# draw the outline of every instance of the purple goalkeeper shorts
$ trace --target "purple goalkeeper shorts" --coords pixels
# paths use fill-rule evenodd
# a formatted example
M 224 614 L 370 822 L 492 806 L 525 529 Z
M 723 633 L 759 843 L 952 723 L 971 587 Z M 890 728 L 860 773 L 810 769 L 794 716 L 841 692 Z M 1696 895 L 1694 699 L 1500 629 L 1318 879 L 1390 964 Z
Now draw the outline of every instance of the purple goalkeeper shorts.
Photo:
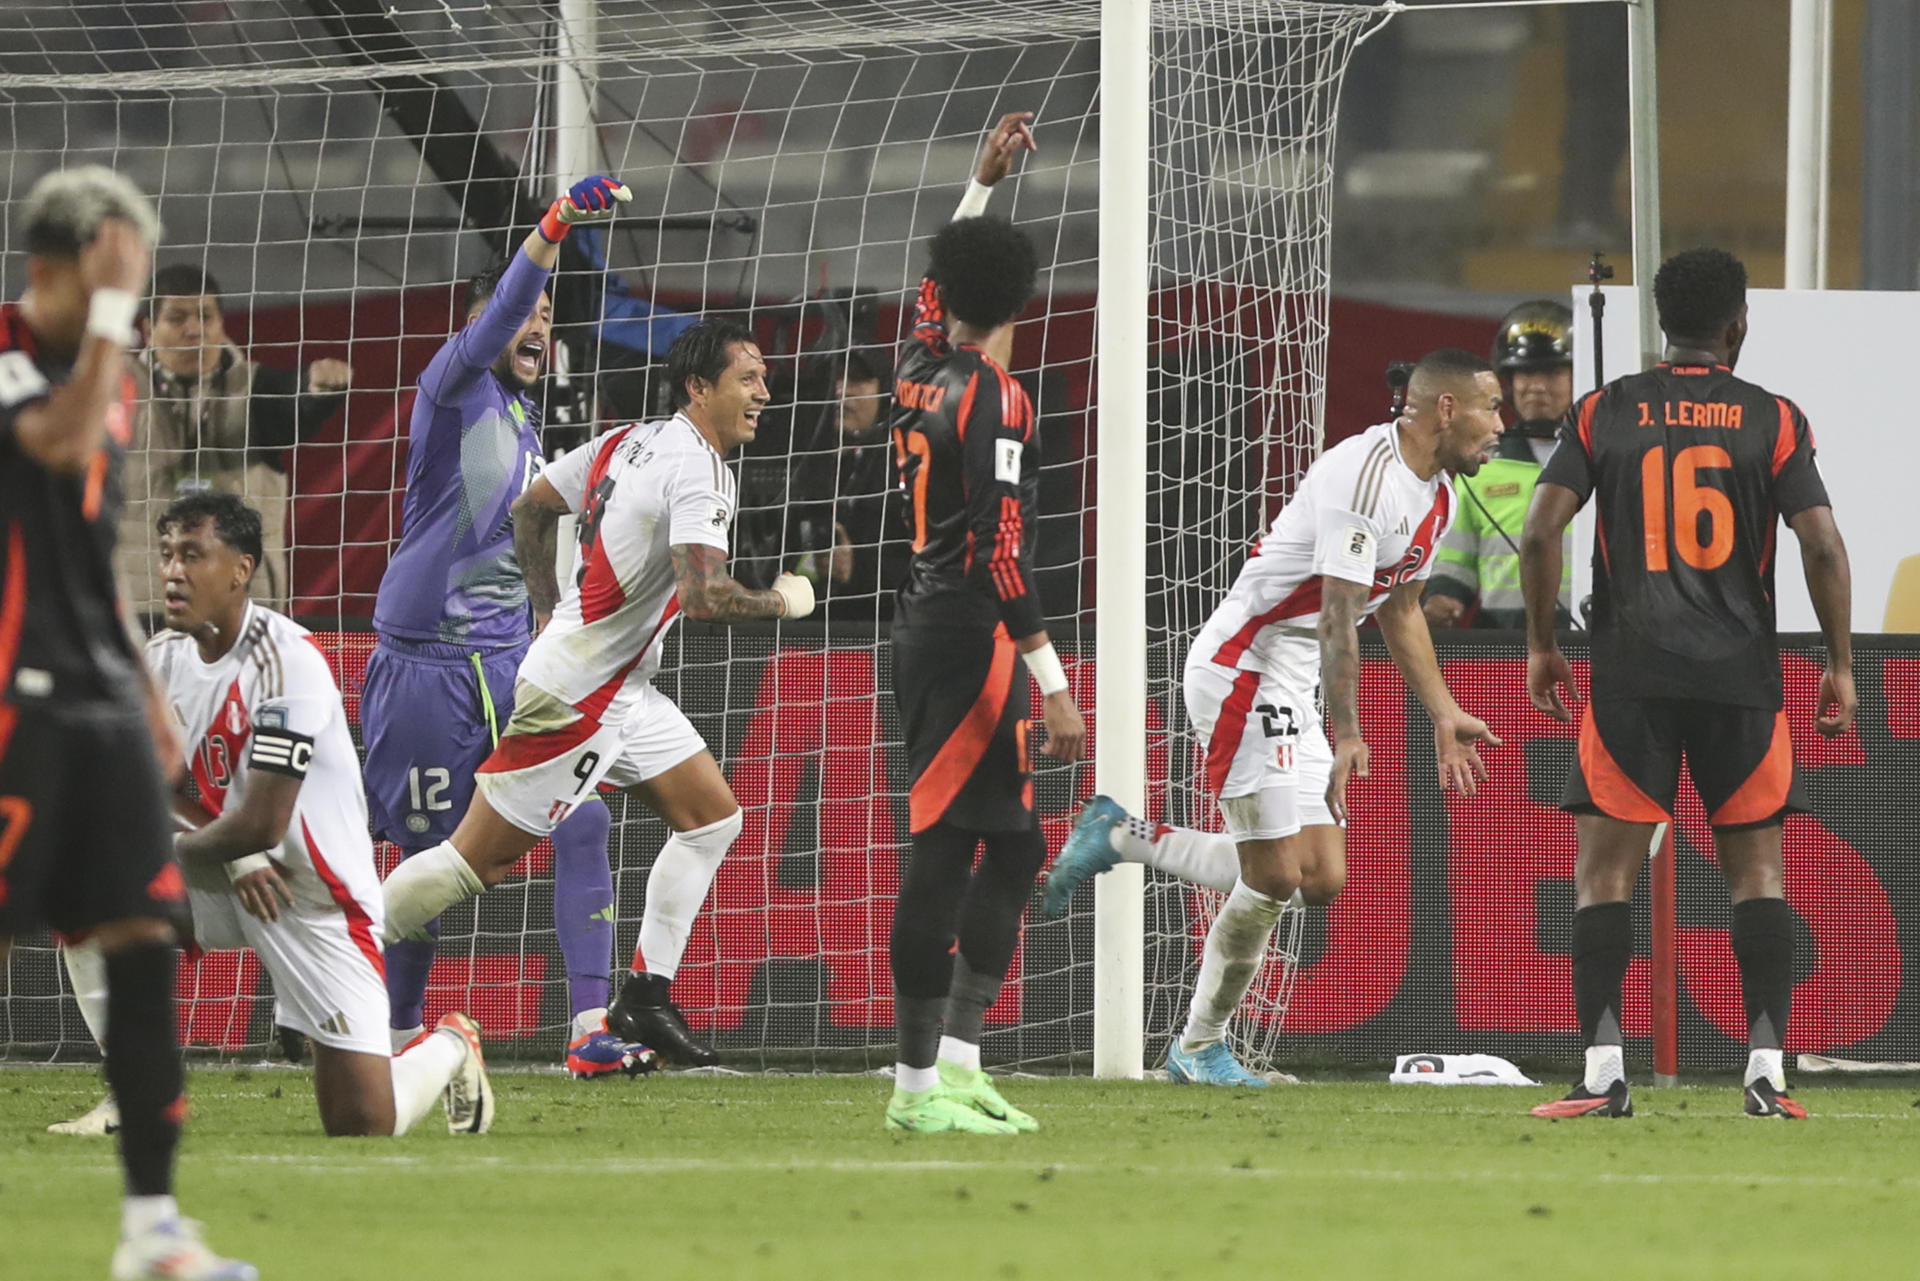
M 448 840 L 468 808 L 474 789 L 474 776 L 512 712 L 515 673 L 530 643 L 484 653 L 445 643 L 403 641 L 381 636 L 367 664 L 360 712 L 365 753 L 363 769 L 372 831 L 376 837 L 412 850 Z

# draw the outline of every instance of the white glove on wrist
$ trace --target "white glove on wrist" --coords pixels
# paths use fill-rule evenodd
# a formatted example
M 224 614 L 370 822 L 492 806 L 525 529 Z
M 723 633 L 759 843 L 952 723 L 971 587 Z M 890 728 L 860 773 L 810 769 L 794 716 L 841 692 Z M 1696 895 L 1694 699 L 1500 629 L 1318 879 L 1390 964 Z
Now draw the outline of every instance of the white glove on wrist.
M 267 868 L 272 864 L 269 856 L 264 853 L 254 853 L 229 861 L 225 865 L 230 881 L 235 882 L 250 874 Z
M 789 572 L 782 572 L 772 583 L 771 590 L 780 596 L 785 604 L 784 619 L 798 619 L 807 616 L 814 609 L 815 597 L 813 585 L 806 577 Z

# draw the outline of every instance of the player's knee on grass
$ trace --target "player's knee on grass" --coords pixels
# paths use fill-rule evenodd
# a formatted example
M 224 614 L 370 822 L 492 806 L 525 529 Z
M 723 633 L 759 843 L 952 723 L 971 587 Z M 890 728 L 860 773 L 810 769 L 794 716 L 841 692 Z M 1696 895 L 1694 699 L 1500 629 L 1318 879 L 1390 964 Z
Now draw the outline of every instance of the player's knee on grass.
M 380 1137 L 392 1135 L 397 1124 L 391 1062 L 387 1057 L 338 1049 L 314 1042 L 315 1094 L 323 1130 L 328 1137 Z

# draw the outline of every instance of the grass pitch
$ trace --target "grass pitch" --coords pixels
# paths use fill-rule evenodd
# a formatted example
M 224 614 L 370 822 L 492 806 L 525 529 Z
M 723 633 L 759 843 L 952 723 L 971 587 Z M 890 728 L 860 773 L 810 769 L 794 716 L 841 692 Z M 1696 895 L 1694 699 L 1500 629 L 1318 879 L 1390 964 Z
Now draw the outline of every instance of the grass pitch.
M 589 1278 L 593 1281 L 694 1278 L 864 1279 L 1309 1277 L 1318 1278 L 1719 1278 L 1912 1275 L 1920 1116 L 1916 1090 L 1800 1083 L 1794 1093 L 1817 1114 L 1805 1123 L 1745 1119 L 1736 1084 L 1636 1091 L 1636 1119 L 1540 1122 L 1525 1111 L 1559 1089 L 1397 1087 L 1370 1083 L 1310 1084 L 1251 1092 L 1063 1079 L 1011 1079 L 1003 1091 L 1042 1119 L 1042 1133 L 1008 1138 L 890 1135 L 881 1126 L 887 1082 L 871 1077 L 672 1076 L 582 1084 L 549 1074 L 496 1074 L 500 1121 L 489 1137 L 451 1139 L 436 1114 L 401 1140 L 328 1141 L 318 1136 L 308 1077 L 294 1070 L 199 1070 L 189 1076 L 196 1114 L 181 1154 L 180 1198 L 219 1250 L 255 1261 L 265 1280 Z M 104 1277 L 117 1220 L 118 1173 L 109 1141 L 57 1138 L 43 1126 L 87 1109 L 98 1097 L 98 1075 L 84 1070 L 0 1070 L 0 1276 L 41 1281 Z

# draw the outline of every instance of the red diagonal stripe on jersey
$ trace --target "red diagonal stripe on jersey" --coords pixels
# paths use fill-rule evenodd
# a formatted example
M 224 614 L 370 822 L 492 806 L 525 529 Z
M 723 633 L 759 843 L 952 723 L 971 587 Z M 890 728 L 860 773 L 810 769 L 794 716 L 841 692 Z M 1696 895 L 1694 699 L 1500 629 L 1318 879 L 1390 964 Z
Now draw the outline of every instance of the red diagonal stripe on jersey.
M 385 977 L 384 958 L 373 934 L 371 917 L 327 863 L 303 818 L 300 823 L 304 843 L 316 872 L 327 887 L 331 898 L 346 916 L 350 935 L 357 948 L 367 959 L 384 983 Z
M 238 677 L 232 683 L 199 744 L 191 754 L 190 770 L 200 795 L 200 805 L 216 818 L 223 812 L 225 798 L 250 735 L 251 725 Z M 215 777 L 211 771 L 216 764 L 221 768 L 224 780 Z M 239 729 L 233 728 L 237 719 Z
M 533 734 L 509 733 L 503 736 L 476 772 L 487 774 L 512 772 L 548 762 L 580 745 L 601 727 L 599 719 L 583 715 L 577 720 L 562 729 Z
M 1321 607 L 1322 583 L 1320 576 L 1314 575 L 1305 579 L 1275 605 L 1250 619 L 1218 649 L 1211 661 L 1230 667 L 1235 666 L 1264 627 L 1288 619 L 1317 613 Z
M 1242 740 L 1248 716 L 1260 682 L 1259 673 L 1241 671 L 1235 678 L 1233 687 L 1222 706 L 1219 719 L 1208 738 L 1205 765 L 1209 790 L 1217 799 L 1221 795 Z
M 624 590 L 606 552 L 604 538 L 596 536 L 587 556 L 579 581 L 582 623 L 595 622 L 610 616 L 625 602 Z M 593 460 L 585 484 L 583 506 L 590 502 L 596 488 L 605 478 L 610 468 L 615 448 L 633 429 L 629 427 L 608 436 Z
M 994 736 L 1011 690 L 1016 649 L 1004 624 L 998 625 L 993 636 L 994 650 L 988 674 L 976 698 L 950 738 L 942 746 L 921 776 L 913 781 L 910 791 L 910 830 L 917 834 L 937 824 L 979 765 Z
M 611 677 L 574 707 L 593 721 L 599 721 L 633 669 L 639 664 L 668 626 L 680 613 L 680 603 L 676 592 L 668 600 L 645 644 Z

